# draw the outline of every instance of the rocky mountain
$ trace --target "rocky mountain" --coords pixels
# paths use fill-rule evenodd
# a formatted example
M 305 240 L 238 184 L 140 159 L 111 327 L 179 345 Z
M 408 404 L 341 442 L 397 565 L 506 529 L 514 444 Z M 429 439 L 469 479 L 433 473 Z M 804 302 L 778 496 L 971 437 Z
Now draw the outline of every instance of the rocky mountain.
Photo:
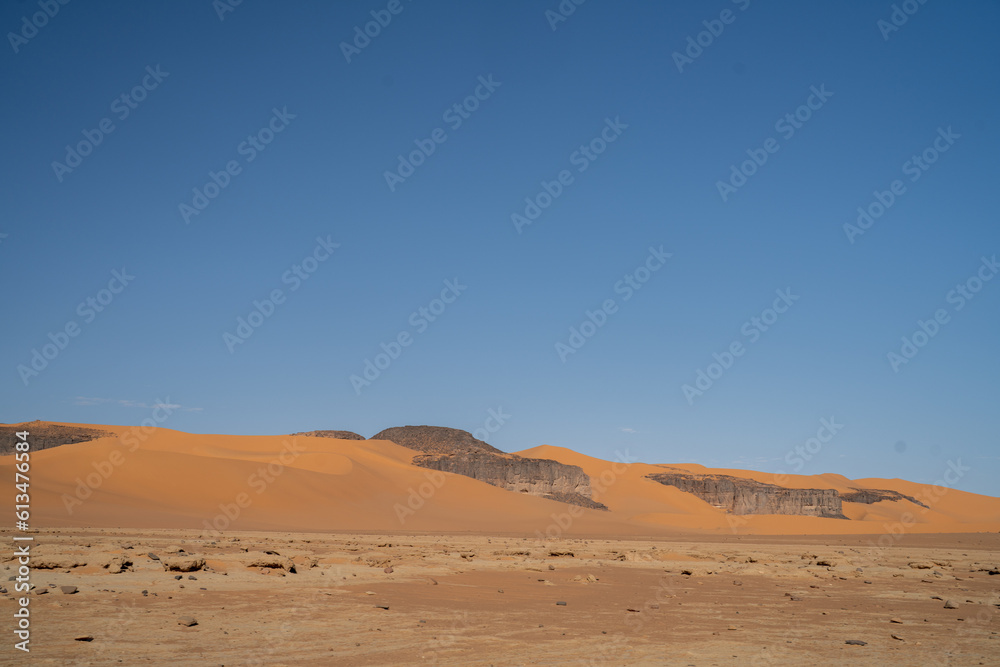
M 302 436 L 323 437 L 348 440 L 366 440 L 363 436 L 353 432 L 340 430 L 316 430 L 318 431 L 300 432 L 291 435 Z
M 448 454 L 482 452 L 506 455 L 502 451 L 476 438 L 469 432 L 453 428 L 430 426 L 405 426 L 385 429 L 372 437 L 373 440 L 388 440 L 404 447 L 429 454 Z
M 709 474 L 705 475 L 678 472 L 674 473 L 656 473 L 645 476 L 662 484 L 676 487 L 684 491 L 692 493 L 709 503 L 737 515 L 754 514 L 778 514 L 812 516 L 846 519 L 842 512 L 842 500 L 835 489 L 794 489 L 726 475 Z
M 0 426 L 0 455 L 13 454 L 15 445 L 19 440 L 15 434 L 20 431 L 29 431 L 28 441 L 32 452 L 64 445 L 84 442 L 103 437 L 114 437 L 113 433 L 96 429 L 60 425 L 39 421 L 35 421 L 17 426 Z
M 414 457 L 413 464 L 426 468 L 463 475 L 501 488 L 595 509 L 607 510 L 606 506 L 593 500 L 590 478 L 581 468 L 547 459 L 527 458 L 503 452 L 459 429 L 428 426 L 406 426 L 387 429 L 375 435 L 372 439 L 383 439 L 426 454 Z

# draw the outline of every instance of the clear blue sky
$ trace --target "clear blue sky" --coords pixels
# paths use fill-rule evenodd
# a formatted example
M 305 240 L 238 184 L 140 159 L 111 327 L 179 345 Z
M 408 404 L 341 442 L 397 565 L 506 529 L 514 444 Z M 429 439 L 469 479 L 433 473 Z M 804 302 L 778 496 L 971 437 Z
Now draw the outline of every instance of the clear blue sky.
M 35 31 L 22 22 L 41 10 L 36 0 L 2 4 L 3 143 L 0 266 L 4 303 L 0 421 L 46 420 L 137 425 L 162 401 L 177 406 L 161 426 L 202 433 L 269 434 L 328 428 L 371 434 L 405 423 L 485 429 L 491 408 L 509 415 L 488 441 L 508 452 L 548 443 L 607 458 L 624 449 L 644 461 L 937 481 L 959 459 L 967 468 L 957 487 L 1000 496 L 999 284 L 981 258 L 1000 254 L 996 212 L 1000 8 L 995 1 L 927 2 L 894 31 L 891 2 L 586 2 L 563 22 L 545 17 L 557 1 L 472 3 L 390 2 L 276 3 L 246 0 L 222 16 L 209 0 L 181 3 L 68 3 Z M 896 373 L 887 356 L 940 309 L 946 322 Z M 556 347 L 610 298 L 613 312 L 581 348 L 560 355 Z M 241 343 L 223 337 L 276 289 L 283 302 Z M 404 331 L 409 343 L 369 386 L 350 380 Z M 830 417 L 844 426 L 807 461 L 794 454 Z M 511 222 L 544 187 L 560 193 L 530 225 Z M 896 199 L 861 235 L 844 231 L 876 198 Z M 417 142 L 435 149 L 411 174 L 386 180 Z M 374 13 L 391 21 L 346 58 L 344 48 Z M 751 154 L 768 160 L 734 190 L 718 187 Z M 51 335 L 66 344 L 37 375 L 26 372 Z M 211 173 L 225 185 L 197 215 L 190 212 Z M 736 341 L 744 350 L 723 373 L 708 366 Z M 684 395 L 701 370 L 718 376 L 706 392 Z M 781 315 L 765 312 L 786 288 L 795 298 Z M 646 281 L 627 301 L 625 275 Z M 971 279 L 971 301 L 948 293 Z M 928 149 L 934 164 L 905 164 Z M 460 284 L 439 304 L 446 279 Z M 440 313 L 432 322 L 418 313 L 422 306 Z M 82 141 L 82 159 L 66 156 Z

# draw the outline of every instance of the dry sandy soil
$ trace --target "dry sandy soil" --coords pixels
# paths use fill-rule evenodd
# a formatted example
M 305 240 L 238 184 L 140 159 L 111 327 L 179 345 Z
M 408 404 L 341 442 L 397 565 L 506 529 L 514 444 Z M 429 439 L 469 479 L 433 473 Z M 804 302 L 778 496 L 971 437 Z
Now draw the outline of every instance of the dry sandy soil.
M 673 536 L 669 538 L 616 539 L 611 536 L 546 541 L 503 535 L 228 532 L 220 536 L 194 530 L 72 529 L 35 532 L 30 662 L 13 650 L 10 632 L 0 654 L 3 664 L 60 665 L 705 665 L 1000 665 L 1000 575 L 1000 534 L 906 535 L 887 548 L 872 548 L 870 536 Z M 1 617 L 11 619 L 13 582 L 4 582 Z M 7 577 L 18 568 L 5 549 L 2 566 Z M 187 572 L 167 571 L 170 565 L 200 568 Z M 179 617 L 195 618 L 197 625 L 179 625 Z M 77 593 L 62 593 L 63 585 L 77 586 Z M 9 530 L 0 539 L 10 545 Z

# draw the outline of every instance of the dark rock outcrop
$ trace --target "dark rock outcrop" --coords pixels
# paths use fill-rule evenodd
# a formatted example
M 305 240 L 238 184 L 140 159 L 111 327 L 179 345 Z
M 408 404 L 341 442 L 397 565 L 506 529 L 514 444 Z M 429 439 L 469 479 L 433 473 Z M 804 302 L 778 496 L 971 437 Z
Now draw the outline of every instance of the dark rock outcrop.
M 340 430 L 318 430 L 316 431 L 302 432 L 291 434 L 295 436 L 302 436 L 321 437 L 350 440 L 366 440 L 363 436 L 353 432 Z
M 452 428 L 429 426 L 405 426 L 385 429 L 372 437 L 371 440 L 388 440 L 404 447 L 429 454 L 447 454 L 481 452 L 486 452 L 496 454 L 504 454 L 502 451 L 476 438 L 466 431 Z
M 14 452 L 16 443 L 20 441 L 15 433 L 25 431 L 29 432 L 28 441 L 32 452 L 69 444 L 75 444 L 105 437 L 115 437 L 114 433 L 83 427 L 67 426 L 40 421 L 35 421 L 15 426 L 0 425 L 0 455 L 6 455 Z
M 591 499 L 590 477 L 579 467 L 545 459 L 528 458 L 502 452 L 462 430 L 442 427 L 424 426 L 408 426 L 387 429 L 375 435 L 372 439 L 384 439 L 425 454 L 413 457 L 414 465 L 466 476 L 510 491 L 524 493 L 593 509 L 608 510 L 606 506 Z
M 727 475 L 679 473 L 655 473 L 645 476 L 664 485 L 674 486 L 701 498 L 712 505 L 737 515 L 756 514 L 775 514 L 813 516 L 846 519 L 842 512 L 841 498 L 835 489 L 795 489 Z
M 926 508 L 928 506 L 912 497 L 892 490 L 874 489 L 860 489 L 853 487 L 854 491 L 847 493 L 841 493 L 840 496 L 843 501 L 867 504 L 872 504 L 882 501 L 895 501 L 906 500 L 918 505 Z

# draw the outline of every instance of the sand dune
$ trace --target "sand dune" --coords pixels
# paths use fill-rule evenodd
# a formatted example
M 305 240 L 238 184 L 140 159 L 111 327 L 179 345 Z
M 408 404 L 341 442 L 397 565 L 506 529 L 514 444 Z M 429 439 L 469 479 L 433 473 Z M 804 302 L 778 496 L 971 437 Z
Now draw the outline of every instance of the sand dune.
M 668 470 L 662 465 L 605 461 L 559 447 L 542 446 L 518 452 L 521 456 L 552 459 L 581 467 L 591 478 L 595 498 L 611 511 L 591 510 L 499 488 L 463 476 L 427 470 L 411 464 L 415 452 L 387 441 L 342 440 L 322 437 L 198 435 L 163 429 L 99 426 L 114 436 L 32 452 L 32 524 L 37 527 L 63 526 L 325 531 L 342 530 L 502 533 L 564 535 L 625 535 L 650 536 L 676 533 L 801 534 L 869 534 L 890 532 L 897 523 L 908 532 L 934 533 L 1000 531 L 1000 499 L 893 479 L 850 480 L 838 475 L 788 475 L 780 484 L 791 488 L 888 489 L 923 500 L 925 508 L 908 501 L 882 501 L 872 505 L 844 502 L 844 513 L 850 520 L 778 515 L 734 516 L 684 491 L 646 479 L 647 474 Z M 670 468 L 699 473 L 723 474 L 774 484 L 773 474 L 750 471 L 706 468 L 692 464 L 670 464 Z M 0 456 L 0 469 L 12 478 L 13 456 Z

